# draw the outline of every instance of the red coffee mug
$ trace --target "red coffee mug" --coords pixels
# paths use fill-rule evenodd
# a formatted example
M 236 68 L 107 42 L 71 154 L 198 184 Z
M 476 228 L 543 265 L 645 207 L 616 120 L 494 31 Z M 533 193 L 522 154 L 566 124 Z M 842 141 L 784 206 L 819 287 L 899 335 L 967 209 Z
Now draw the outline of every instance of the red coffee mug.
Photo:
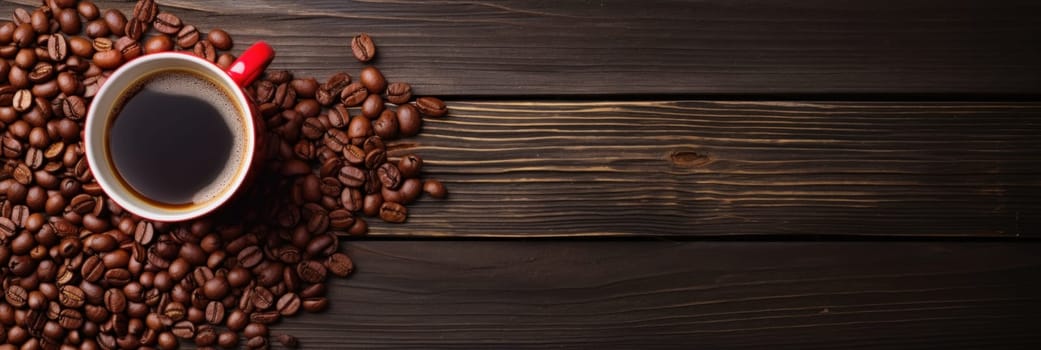
M 159 53 L 142 56 L 123 65 L 110 76 L 95 96 L 87 115 L 84 138 L 85 152 L 92 174 L 105 193 L 124 209 L 143 218 L 167 222 L 188 220 L 210 213 L 224 204 L 234 196 L 258 168 L 263 156 L 263 120 L 243 89 L 259 76 L 274 57 L 274 50 L 262 40 L 249 48 L 226 70 L 206 60 L 186 53 L 174 52 Z M 234 174 L 208 197 L 184 206 L 169 206 L 144 198 L 123 181 L 108 154 L 108 133 L 116 114 L 113 110 L 126 100 L 125 96 L 144 78 L 169 70 L 189 71 L 205 78 L 224 91 L 213 91 L 213 93 L 229 95 L 240 114 L 241 128 L 232 131 L 243 149 L 228 162 L 236 162 Z

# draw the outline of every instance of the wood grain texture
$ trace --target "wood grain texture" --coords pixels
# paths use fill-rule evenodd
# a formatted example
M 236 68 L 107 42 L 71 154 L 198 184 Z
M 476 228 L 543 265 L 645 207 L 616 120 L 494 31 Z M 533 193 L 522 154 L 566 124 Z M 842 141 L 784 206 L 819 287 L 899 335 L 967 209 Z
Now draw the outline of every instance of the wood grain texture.
M 1041 94 L 1041 29 L 1036 20 L 1041 14 L 1041 2 L 1018 0 L 995 3 L 967 0 L 911 0 L 881 4 L 868 0 L 759 0 L 736 3 L 725 0 L 683 1 L 424 1 L 258 0 L 254 1 L 192 0 L 164 0 L 160 4 L 201 28 L 225 27 L 241 44 L 266 39 L 279 51 L 274 66 L 321 77 L 343 69 L 356 72 L 360 65 L 349 56 L 348 39 L 359 32 L 369 32 L 378 40 L 378 64 L 391 80 L 411 80 L 418 93 L 432 95 L 510 95 L 687 94 L 926 93 Z M 39 4 L 34 0 L 0 2 L 0 13 L 8 15 L 16 4 Z M 130 10 L 133 4 L 123 1 L 98 1 L 99 5 Z
M 1041 248 L 1038 244 L 940 243 L 807 243 L 545 242 L 401 242 L 349 242 L 346 249 L 358 265 L 355 276 L 335 280 L 330 290 L 331 312 L 305 315 L 282 322 L 274 331 L 299 335 L 306 348 L 542 349 L 557 348 L 616 349 L 685 348 L 728 349 L 888 349 L 1029 349 L 1041 344 L 1041 282 L 1036 278 L 1041 270 Z
M 424 199 L 411 207 L 408 225 L 373 224 L 372 234 L 435 236 L 717 235 L 802 234 L 1035 236 L 1041 228 L 1041 103 L 915 103 L 664 101 L 624 102 L 450 102 L 451 115 L 444 119 L 427 119 L 420 137 L 390 144 L 392 157 L 414 152 L 424 157 L 428 175 L 446 182 L 450 193 L 449 200 Z

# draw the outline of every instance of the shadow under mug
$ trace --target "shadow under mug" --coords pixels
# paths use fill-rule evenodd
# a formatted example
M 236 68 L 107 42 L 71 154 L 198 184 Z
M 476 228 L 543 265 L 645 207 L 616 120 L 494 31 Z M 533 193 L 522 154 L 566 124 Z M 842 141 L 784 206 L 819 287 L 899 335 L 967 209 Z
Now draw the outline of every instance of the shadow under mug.
M 84 135 L 85 153 L 93 177 L 108 196 L 124 209 L 143 218 L 167 222 L 182 221 L 196 218 L 216 210 L 235 196 L 259 168 L 263 155 L 259 148 L 263 146 L 263 122 L 256 108 L 244 92 L 244 88 L 259 76 L 274 57 L 274 50 L 262 40 L 249 47 L 226 71 L 211 62 L 187 53 L 169 52 L 145 55 L 128 62 L 115 71 L 106 81 L 95 96 L 87 115 Z M 118 113 L 114 113 L 126 100 L 127 94 L 135 93 L 132 88 L 144 78 L 153 74 L 171 70 L 189 71 L 200 76 L 213 83 L 213 88 L 224 91 L 212 91 L 213 94 L 227 94 L 236 108 L 241 127 L 231 131 L 241 138 L 239 156 L 227 161 L 236 162 L 234 175 L 209 197 L 201 201 L 187 205 L 169 206 L 144 198 L 121 179 L 108 150 L 108 139 L 112 121 Z

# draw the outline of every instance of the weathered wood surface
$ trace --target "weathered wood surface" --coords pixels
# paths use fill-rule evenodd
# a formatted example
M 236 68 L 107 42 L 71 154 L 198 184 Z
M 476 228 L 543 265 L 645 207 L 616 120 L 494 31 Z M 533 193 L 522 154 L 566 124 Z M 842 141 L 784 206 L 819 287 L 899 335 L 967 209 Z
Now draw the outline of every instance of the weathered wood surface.
M 1036 349 L 1041 342 L 1041 279 L 1041 248 L 1038 244 L 942 243 L 793 243 L 737 242 L 730 243 L 622 242 L 431 242 L 347 242 L 347 250 L 359 267 L 355 275 L 345 280 L 336 280 L 330 290 L 333 312 L 307 315 L 282 322 L 276 330 L 302 335 L 306 348 L 542 349 L 571 348 L 602 349 L 698 348 L 715 349 L 872 349 L 883 348 L 920 349 Z
M 372 225 L 374 235 L 489 236 L 813 234 L 1026 236 L 1041 232 L 1041 103 L 909 103 L 647 101 L 637 102 L 452 102 L 451 117 L 427 121 L 420 137 L 397 144 L 392 156 L 415 152 L 425 157 L 429 174 L 446 182 L 451 193 L 448 201 L 425 199 L 411 208 L 408 225 Z
M 350 57 L 347 41 L 358 32 L 369 32 L 379 41 L 378 63 L 392 80 L 410 79 L 419 93 L 442 95 L 488 95 L 709 94 L 755 94 L 858 93 L 881 94 L 1006 93 L 1041 94 L 1041 49 L 1040 2 L 1029 0 L 991 2 L 967 0 L 912 0 L 884 3 L 868 0 L 761 0 L 736 3 L 725 0 L 695 1 L 352 1 L 330 0 L 282 1 L 164 0 L 160 4 L 201 28 L 225 27 L 241 44 L 263 39 L 273 44 L 280 54 L 274 66 L 323 77 L 341 69 L 357 70 L 359 64 Z M 14 3 L 36 5 L 38 0 L 0 2 L 0 14 L 10 14 Z M 133 8 L 128 1 L 97 1 L 102 7 Z

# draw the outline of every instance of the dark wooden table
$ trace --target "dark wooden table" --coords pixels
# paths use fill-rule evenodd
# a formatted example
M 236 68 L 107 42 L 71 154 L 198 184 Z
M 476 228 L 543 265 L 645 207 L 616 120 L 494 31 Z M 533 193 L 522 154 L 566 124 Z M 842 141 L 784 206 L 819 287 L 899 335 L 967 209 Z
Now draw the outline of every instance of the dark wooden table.
M 358 265 L 355 276 L 334 282 L 332 311 L 285 320 L 279 329 L 299 335 L 308 348 L 802 348 L 1041 348 L 1041 50 L 1041 2 L 936 0 L 660 1 L 174 1 L 160 4 L 201 28 L 224 27 L 236 37 L 239 50 L 261 38 L 279 51 L 273 66 L 322 79 L 339 70 L 357 71 L 361 66 L 349 55 L 348 38 L 362 31 L 378 40 L 378 64 L 391 81 L 410 80 L 417 94 L 443 96 L 451 106 L 450 117 L 427 121 L 422 136 L 394 144 L 394 155 L 415 151 L 425 157 L 430 176 L 443 180 L 452 192 L 448 201 L 421 200 L 405 225 L 373 224 L 371 236 L 343 243 Z M 0 3 L 2 13 L 37 0 Z M 101 7 L 131 8 L 128 2 L 100 1 Z

